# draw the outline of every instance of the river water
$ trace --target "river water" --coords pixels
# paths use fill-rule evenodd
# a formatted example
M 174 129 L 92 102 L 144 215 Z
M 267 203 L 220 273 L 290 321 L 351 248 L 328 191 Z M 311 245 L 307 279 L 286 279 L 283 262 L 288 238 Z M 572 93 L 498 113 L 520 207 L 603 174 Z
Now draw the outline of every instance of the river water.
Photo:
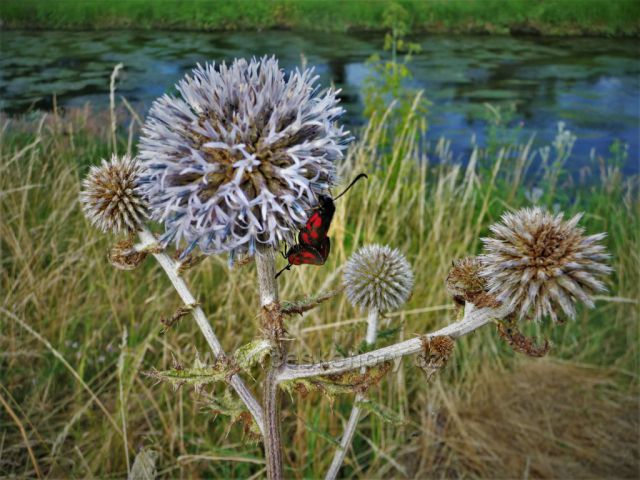
M 521 138 L 535 132 L 537 143 L 543 144 L 553 140 L 559 120 L 578 137 L 571 167 L 576 168 L 588 160 L 592 148 L 606 156 L 612 142 L 617 139 L 627 144 L 629 157 L 623 169 L 629 173 L 638 173 L 640 105 L 640 58 L 637 40 L 593 38 L 536 38 L 477 36 L 421 36 L 411 39 L 421 45 L 422 51 L 413 57 L 411 86 L 424 89 L 426 97 L 432 102 L 429 115 L 429 137 L 435 139 L 443 135 L 452 140 L 454 153 L 461 156 L 467 153 L 473 134 L 482 144 L 488 111 L 485 102 L 506 110 L 515 108 L 509 122 L 522 130 Z M 362 85 L 370 70 L 366 59 L 381 50 L 383 40 L 380 35 L 277 32 L 150 32 L 146 31 L 88 32 L 43 31 L 39 32 L 0 31 L 0 108 L 8 113 L 21 113 L 36 109 L 50 110 L 54 93 L 60 106 L 81 106 L 87 101 L 101 108 L 108 104 L 109 75 L 116 63 L 125 64 L 118 81 L 118 92 L 143 111 L 198 62 L 230 60 L 234 58 L 276 54 L 285 70 L 299 66 L 303 55 L 308 65 L 314 65 L 324 86 L 332 82 L 342 90 L 341 98 L 347 110 L 346 123 L 353 127 L 362 124 Z

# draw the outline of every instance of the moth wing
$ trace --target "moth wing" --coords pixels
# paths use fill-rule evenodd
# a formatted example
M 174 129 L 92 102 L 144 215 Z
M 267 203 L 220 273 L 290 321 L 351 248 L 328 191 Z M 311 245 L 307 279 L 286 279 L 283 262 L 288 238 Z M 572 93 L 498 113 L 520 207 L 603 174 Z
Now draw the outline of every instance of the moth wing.
M 319 254 L 321 255 L 323 259 L 323 263 L 325 262 L 329 255 L 330 251 L 330 241 L 329 237 L 325 237 L 323 241 L 321 243 L 318 250 Z
M 324 265 L 325 259 L 316 248 L 309 245 L 299 245 L 294 246 L 290 251 L 288 257 L 289 262 L 293 265 L 301 265 L 305 264 L 314 265 Z
M 335 206 L 331 197 L 322 194 L 319 199 L 318 205 L 314 208 L 313 212 L 306 221 L 305 225 L 300 231 L 298 237 L 298 243 L 312 246 L 318 249 L 321 243 L 328 233 L 335 211 Z
M 319 234 L 317 230 L 317 225 L 320 225 L 322 221 L 319 211 L 315 211 L 307 220 L 306 224 L 300 231 L 298 235 L 298 243 L 305 245 L 316 245 L 318 241 Z

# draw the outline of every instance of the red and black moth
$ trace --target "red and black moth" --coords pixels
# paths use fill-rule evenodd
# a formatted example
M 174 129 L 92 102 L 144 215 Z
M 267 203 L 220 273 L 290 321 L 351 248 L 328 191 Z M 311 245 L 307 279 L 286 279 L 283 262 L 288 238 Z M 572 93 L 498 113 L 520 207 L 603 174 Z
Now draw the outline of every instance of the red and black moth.
M 318 204 L 315 208 L 298 235 L 298 243 L 289 248 L 283 255 L 288 261 L 288 264 L 276 274 L 276 278 L 286 270 L 290 270 L 291 266 L 307 264 L 320 266 L 325 263 L 330 252 L 330 240 L 327 235 L 335 212 L 335 208 L 334 201 L 344 195 L 360 178 L 368 178 L 367 174 L 361 173 L 346 187 L 344 191 L 334 198 L 327 195 L 320 195 L 318 199 Z

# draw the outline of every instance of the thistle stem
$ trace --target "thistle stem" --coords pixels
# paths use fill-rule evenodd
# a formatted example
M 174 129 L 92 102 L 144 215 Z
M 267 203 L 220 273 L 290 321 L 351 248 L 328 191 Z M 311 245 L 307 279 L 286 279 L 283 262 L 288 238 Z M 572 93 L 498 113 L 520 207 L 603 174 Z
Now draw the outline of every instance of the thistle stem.
M 163 252 L 158 253 L 152 253 L 155 258 L 163 269 L 182 300 L 185 306 L 195 306 L 192 311 L 195 320 L 216 358 L 224 358 L 225 354 L 220 343 L 202 309 L 197 304 L 196 300 L 183 279 L 178 275 L 178 264 Z M 264 437 L 264 416 L 262 408 L 239 375 L 235 373 L 230 379 L 231 385 L 244 403 L 253 417 Z M 147 228 L 144 227 L 138 232 L 142 245 L 135 246 L 139 250 L 154 245 L 157 240 Z
M 272 344 L 271 360 L 263 386 L 263 403 L 265 415 L 265 425 L 264 444 L 267 469 L 267 479 L 272 480 L 280 480 L 283 476 L 282 442 L 280 428 L 280 414 L 278 376 L 286 355 L 282 339 L 284 331 L 282 323 L 282 315 L 278 299 L 274 250 L 270 248 L 259 251 L 255 257 L 264 330 Z
M 332 480 L 336 479 L 353 439 L 361 413 L 361 409 L 357 404 L 366 398 L 364 394 L 358 393 L 355 398 L 355 402 L 352 408 L 349 419 L 342 437 L 341 442 L 334 455 L 332 462 L 326 475 L 324 480 Z M 369 310 L 367 321 L 367 331 L 365 341 L 368 346 L 375 344 L 377 338 L 379 313 L 376 308 Z M 360 372 L 366 372 L 363 367 Z
M 368 346 L 374 345 L 377 339 L 378 327 L 378 323 L 379 313 L 377 309 L 372 309 L 368 312 L 367 323 L 367 331 L 365 341 Z
M 324 375 L 336 374 L 365 367 L 369 367 L 404 356 L 419 353 L 422 348 L 422 341 L 421 336 L 362 354 L 335 360 L 313 364 L 288 364 L 281 368 L 278 378 L 279 382 Z M 472 332 L 496 319 L 504 318 L 509 312 L 506 307 L 496 308 L 476 308 L 472 303 L 465 303 L 465 313 L 463 319 L 431 333 L 425 335 L 430 338 L 437 336 L 449 336 L 453 338 L 457 338 Z

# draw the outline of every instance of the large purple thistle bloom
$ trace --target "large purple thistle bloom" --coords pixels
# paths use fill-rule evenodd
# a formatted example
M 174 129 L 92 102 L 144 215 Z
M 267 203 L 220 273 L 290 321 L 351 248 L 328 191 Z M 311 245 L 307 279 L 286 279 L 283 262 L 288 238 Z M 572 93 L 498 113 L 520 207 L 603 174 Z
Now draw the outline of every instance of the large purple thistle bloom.
M 141 190 L 149 202 L 152 218 L 164 223 L 166 233 L 162 239 L 167 242 L 185 243 L 189 251 L 197 246 L 205 253 L 236 252 L 253 253 L 258 245 L 276 246 L 283 241 L 293 243 L 296 232 L 304 223 L 311 209 L 317 204 L 318 195 L 325 193 L 335 181 L 337 160 L 341 159 L 349 139 L 348 134 L 335 121 L 345 112 L 338 104 L 337 91 L 331 89 L 319 93 L 313 70 L 295 71 L 287 77 L 275 58 L 237 59 L 230 64 L 199 66 L 177 84 L 180 97 L 165 95 L 155 101 L 145 123 L 139 145 L 139 156 L 146 170 L 140 181 Z

